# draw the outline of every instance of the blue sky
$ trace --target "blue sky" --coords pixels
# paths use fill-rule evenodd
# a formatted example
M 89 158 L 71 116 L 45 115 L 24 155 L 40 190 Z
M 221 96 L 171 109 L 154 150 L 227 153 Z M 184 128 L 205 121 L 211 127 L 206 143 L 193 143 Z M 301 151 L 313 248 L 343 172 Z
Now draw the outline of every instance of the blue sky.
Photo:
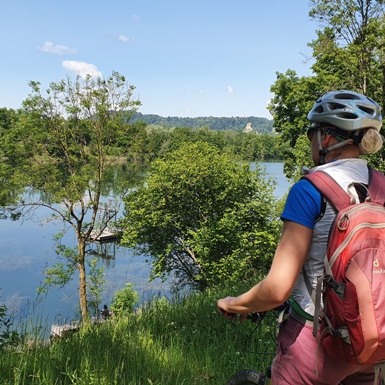
M 276 78 L 276 72 L 284 72 L 289 68 L 294 70 L 300 75 L 310 76 L 310 64 L 305 59 L 311 55 L 311 49 L 306 45 L 316 37 L 317 24 L 308 17 L 309 8 L 307 0 L 273 0 L 269 1 L 251 0 L 118 0 L 100 1 L 78 0 L 13 0 L 1 3 L 0 43 L 1 49 L 0 72 L 0 107 L 17 109 L 30 92 L 28 81 L 40 81 L 45 90 L 51 81 L 59 81 L 69 76 L 83 75 L 91 70 L 93 74 L 108 77 L 114 70 L 125 76 L 130 84 L 136 86 L 135 95 L 142 102 L 139 112 L 164 116 L 197 117 L 202 116 L 254 116 L 272 118 L 265 107 L 271 97 L 270 88 Z

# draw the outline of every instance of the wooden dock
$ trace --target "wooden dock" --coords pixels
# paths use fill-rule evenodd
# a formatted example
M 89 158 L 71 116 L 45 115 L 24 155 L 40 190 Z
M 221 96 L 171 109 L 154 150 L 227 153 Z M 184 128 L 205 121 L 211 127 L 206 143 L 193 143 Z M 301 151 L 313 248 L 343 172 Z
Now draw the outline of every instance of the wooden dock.
M 117 230 L 110 230 L 109 228 L 105 228 L 103 231 L 95 230 L 94 229 L 91 233 L 90 238 L 92 241 L 105 242 L 114 241 L 120 238 L 121 232 Z
M 66 324 L 52 324 L 51 329 L 50 338 L 61 338 L 66 336 L 80 329 L 81 325 L 81 321 L 76 321 Z
M 72 321 L 72 322 L 61 324 L 53 324 L 51 327 L 50 338 L 52 339 L 56 338 L 60 338 L 68 336 L 68 335 L 77 331 L 81 328 L 83 322 L 79 321 Z M 102 323 L 106 321 L 106 319 L 102 318 L 92 318 L 90 321 L 91 325 Z
M 117 240 L 121 237 L 122 231 L 117 227 L 116 222 L 117 209 L 112 208 L 112 201 L 110 201 L 98 209 L 98 217 L 94 224 L 94 228 L 90 235 L 90 240 L 93 242 L 113 242 Z

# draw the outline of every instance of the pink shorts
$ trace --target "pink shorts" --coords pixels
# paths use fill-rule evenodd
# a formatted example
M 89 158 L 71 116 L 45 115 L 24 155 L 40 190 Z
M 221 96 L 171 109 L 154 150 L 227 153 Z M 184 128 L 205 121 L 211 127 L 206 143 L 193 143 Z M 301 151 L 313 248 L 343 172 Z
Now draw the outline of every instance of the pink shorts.
M 290 316 L 283 323 L 279 332 L 277 354 L 273 361 L 272 370 L 272 385 L 297 385 L 301 384 L 316 385 L 336 385 L 340 384 L 349 385 L 360 385 L 373 384 L 374 380 L 374 371 L 372 366 L 360 366 L 338 362 L 329 357 L 324 351 L 322 347 L 318 345 L 318 341 L 313 335 L 313 328 L 300 322 Z M 318 376 L 315 372 L 317 364 Z

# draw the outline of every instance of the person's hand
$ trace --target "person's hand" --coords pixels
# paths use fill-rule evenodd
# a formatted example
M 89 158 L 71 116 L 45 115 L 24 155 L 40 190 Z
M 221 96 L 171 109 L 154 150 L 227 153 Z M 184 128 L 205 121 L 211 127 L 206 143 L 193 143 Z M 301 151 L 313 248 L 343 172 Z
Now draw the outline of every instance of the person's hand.
M 220 299 L 217 301 L 217 305 L 218 309 L 222 314 L 231 313 L 231 311 L 229 311 L 230 301 L 231 301 L 235 299 L 235 297 L 225 297 L 227 298 Z
M 234 320 L 238 320 L 241 322 L 247 318 L 248 314 L 246 313 L 238 313 L 231 311 L 230 301 L 231 302 L 232 301 L 237 297 L 227 297 L 223 299 L 219 299 L 217 302 L 217 307 L 219 311 L 224 316 L 227 318 Z

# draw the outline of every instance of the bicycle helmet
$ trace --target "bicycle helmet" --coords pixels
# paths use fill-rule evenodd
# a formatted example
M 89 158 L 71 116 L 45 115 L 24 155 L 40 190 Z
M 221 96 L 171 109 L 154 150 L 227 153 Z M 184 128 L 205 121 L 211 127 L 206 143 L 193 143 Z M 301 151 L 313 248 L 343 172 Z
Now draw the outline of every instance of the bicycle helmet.
M 326 93 L 315 102 L 307 117 L 313 124 L 307 129 L 307 134 L 310 140 L 314 133 L 317 133 L 317 143 L 319 151 L 319 165 L 324 164 L 326 155 L 333 150 L 353 143 L 357 145 L 361 142 L 365 129 L 372 128 L 380 132 L 382 124 L 381 108 L 375 101 L 364 95 L 355 92 L 344 90 L 339 90 Z M 331 145 L 325 148 L 322 145 L 322 132 L 329 134 L 338 139 L 338 142 Z
M 373 128 L 379 131 L 382 125 L 382 121 L 381 108 L 378 103 L 366 96 L 355 92 L 344 90 L 340 90 L 326 93 L 315 102 L 307 117 L 310 121 L 314 123 L 313 127 L 319 126 L 323 123 L 329 124 L 346 131 L 354 131 L 366 128 Z

